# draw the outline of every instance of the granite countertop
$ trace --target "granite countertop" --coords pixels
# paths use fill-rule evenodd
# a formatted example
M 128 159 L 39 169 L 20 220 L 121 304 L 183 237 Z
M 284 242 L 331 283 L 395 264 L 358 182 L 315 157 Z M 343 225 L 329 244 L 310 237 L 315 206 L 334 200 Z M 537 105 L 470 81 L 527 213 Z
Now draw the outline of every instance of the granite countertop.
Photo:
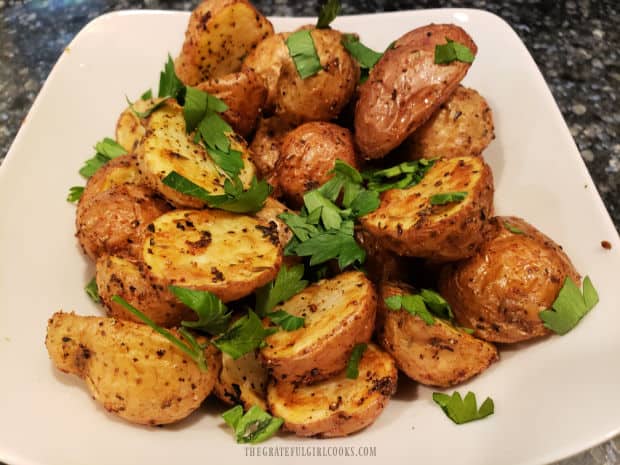
M 616 226 L 620 230 L 620 63 L 618 53 L 620 46 L 620 3 L 616 0 L 593 1 L 589 0 L 556 1 L 552 0 L 503 0 L 495 2 L 482 0 L 457 1 L 409 0 L 363 0 L 359 1 L 343 1 L 343 13 L 348 14 L 420 8 L 467 7 L 486 9 L 502 17 L 514 28 L 530 50 L 548 83 Z M 37 1 L 0 0 L 0 133 L 0 163 L 5 156 L 20 125 L 55 61 L 72 38 L 86 23 L 105 12 L 132 8 L 190 10 L 197 2 L 145 0 L 57 0 Z M 620 464 L 620 440 L 616 439 L 563 462 L 562 465 Z M 260 10 L 269 15 L 315 15 L 317 10 L 316 2 L 308 0 L 301 2 L 290 0 L 253 0 Z

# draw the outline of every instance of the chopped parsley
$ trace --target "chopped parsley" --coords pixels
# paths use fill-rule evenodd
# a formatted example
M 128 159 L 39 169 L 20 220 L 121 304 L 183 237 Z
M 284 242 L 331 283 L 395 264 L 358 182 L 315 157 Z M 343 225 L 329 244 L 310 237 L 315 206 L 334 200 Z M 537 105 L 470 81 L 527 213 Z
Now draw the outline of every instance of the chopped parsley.
M 258 315 L 263 316 L 265 315 L 278 305 L 286 301 L 303 290 L 308 285 L 308 281 L 303 279 L 304 271 L 304 266 L 300 264 L 289 268 L 284 265 L 280 268 L 275 280 L 267 284 L 256 291 L 256 302 L 255 309 Z
M 98 290 L 98 288 L 95 277 L 93 277 L 85 287 L 85 291 L 94 303 L 100 303 L 101 301 Z
M 190 308 L 198 315 L 198 321 L 182 321 L 181 324 L 185 327 L 202 331 L 212 335 L 216 335 L 224 332 L 228 326 L 231 315 L 226 306 L 219 298 L 210 292 L 195 290 L 174 286 L 169 286 L 169 290 L 176 296 L 178 300 Z
M 340 13 L 341 7 L 339 0 L 327 0 L 323 5 L 320 11 L 317 22 L 316 27 L 317 29 L 321 29 L 328 28 L 331 23 L 338 15 Z
M 254 444 L 262 442 L 272 437 L 280 428 L 284 422 L 282 418 L 273 417 L 257 406 L 253 406 L 244 414 L 242 405 L 237 405 L 222 414 L 222 417 L 229 426 L 233 429 L 235 437 L 237 443 L 249 443 Z
M 405 162 L 386 169 L 369 170 L 362 174 L 367 181 L 367 185 L 368 189 L 376 192 L 383 192 L 390 189 L 406 189 L 419 183 L 434 164 L 435 160 L 420 159 L 422 160 Z
M 96 144 L 94 148 L 96 152 L 94 156 L 86 161 L 83 167 L 78 171 L 83 177 L 88 178 L 92 177 L 101 167 L 111 160 L 118 157 L 126 154 L 127 152 L 123 147 L 111 138 L 105 138 Z
M 360 42 L 360 39 L 354 34 L 343 34 L 341 41 L 342 44 L 349 53 L 358 63 L 361 69 L 360 83 L 365 82 L 368 78 L 370 72 L 383 55 L 383 53 L 377 52 L 369 48 Z
M 470 390 L 463 399 L 457 390 L 452 395 L 436 392 L 433 393 L 433 399 L 442 409 L 449 418 L 456 424 L 461 424 L 482 419 L 494 413 L 494 401 L 488 396 L 478 410 L 475 394 Z
M 235 360 L 248 353 L 262 346 L 266 337 L 276 332 L 277 328 L 264 328 L 260 318 L 253 311 L 249 310 L 247 315 L 235 321 L 226 332 L 214 340 L 213 344 L 223 352 L 229 355 Z
M 85 188 L 82 186 L 74 186 L 69 189 L 68 197 L 67 195 L 67 201 L 73 203 L 74 203 L 80 200 L 83 194 Z
M 504 221 L 503 224 L 505 228 L 509 231 L 514 234 L 518 234 L 520 235 L 524 234 L 524 231 L 508 222 L 509 221 Z
M 291 57 L 294 63 L 298 73 L 301 79 L 305 79 L 315 75 L 323 69 L 318 55 L 315 46 L 310 30 L 305 29 L 294 32 L 287 38 L 286 43 Z
M 539 316 L 544 321 L 544 326 L 558 334 L 564 335 L 576 326 L 579 322 L 599 301 L 599 296 L 589 277 L 584 278 L 583 285 L 583 292 L 581 292 L 573 280 L 567 276 L 561 289 L 556 299 L 552 304 L 551 309 L 540 312 Z
M 451 321 L 455 318 L 450 305 L 441 295 L 434 291 L 427 289 L 421 289 L 418 294 L 393 295 L 385 299 L 385 303 L 388 308 L 394 311 L 403 309 L 411 314 L 420 318 L 428 325 L 433 325 L 435 321 L 434 316 Z
M 349 379 L 357 379 L 359 375 L 359 364 L 362 358 L 363 354 L 367 348 L 367 343 L 359 343 L 354 346 L 347 364 L 346 371 L 346 377 Z
M 463 201 L 467 196 L 467 191 L 456 191 L 454 192 L 448 192 L 444 193 L 436 194 L 430 197 L 430 205 L 445 205 L 449 203 L 457 203 Z
M 447 43 L 442 45 L 436 45 L 434 59 L 435 64 L 447 64 L 456 61 L 467 63 L 472 63 L 475 57 L 472 51 L 465 45 L 446 38 Z
M 305 323 L 305 319 L 291 314 L 283 310 L 276 310 L 278 311 L 271 312 L 266 315 L 272 322 L 279 326 L 286 331 L 293 331 L 303 327 Z
M 160 77 L 158 93 L 158 97 L 162 98 L 166 98 L 168 97 L 177 99 L 179 104 L 183 104 L 185 96 L 186 88 L 185 86 L 176 74 L 172 57 L 168 54 L 168 59 L 164 67 L 164 70 L 160 73 Z

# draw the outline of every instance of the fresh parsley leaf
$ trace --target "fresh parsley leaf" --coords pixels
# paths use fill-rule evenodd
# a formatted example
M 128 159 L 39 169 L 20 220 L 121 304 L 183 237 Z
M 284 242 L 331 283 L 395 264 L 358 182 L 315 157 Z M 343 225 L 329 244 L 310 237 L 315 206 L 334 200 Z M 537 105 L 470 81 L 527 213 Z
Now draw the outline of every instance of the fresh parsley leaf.
M 353 235 L 339 230 L 330 230 L 321 232 L 298 245 L 294 251 L 297 256 L 310 257 L 310 266 L 318 265 L 332 259 L 337 258 L 340 269 L 343 269 L 355 262 L 362 264 L 365 260 L 366 256 L 364 249 L 359 246 Z
M 350 211 L 342 211 L 332 202 L 315 189 L 308 192 L 304 195 L 304 204 L 308 212 L 313 212 L 319 209 L 321 220 L 326 229 L 339 229 L 342 223 L 343 219 L 350 215 Z
M 186 131 L 189 133 L 196 129 L 203 118 L 209 113 L 221 113 L 228 110 L 228 106 L 220 99 L 206 92 L 194 87 L 187 86 L 186 90 L 185 101 L 183 107 L 186 126 Z M 229 132 L 233 131 L 225 122 L 225 126 L 221 125 Z
M 369 48 L 360 42 L 360 38 L 353 34 L 343 34 L 342 39 L 342 44 L 352 57 L 357 61 L 361 68 L 371 70 L 383 55 L 383 53 L 377 52 Z
M 443 393 L 433 392 L 433 399 L 442 409 L 449 418 L 456 424 L 461 424 L 482 419 L 494 413 L 494 404 L 492 399 L 488 396 L 478 410 L 475 394 L 470 391 L 466 395 L 464 399 L 461 396 L 458 391 L 455 391 L 452 396 Z
M 446 64 L 455 61 L 460 61 L 466 63 L 472 63 L 475 57 L 472 51 L 465 45 L 446 38 L 447 43 L 442 45 L 439 44 L 435 46 L 435 51 L 434 60 L 435 64 Z
M 509 231 L 514 234 L 524 234 L 524 231 L 508 222 L 509 221 L 504 221 L 503 224 L 505 228 Z
M 224 303 L 216 296 L 210 292 L 195 290 L 174 286 L 169 286 L 169 290 L 183 303 L 196 312 L 198 319 L 197 321 L 181 321 L 182 326 L 203 331 L 212 335 L 216 335 L 224 332 L 228 326 L 231 315 Z
M 346 371 L 346 377 L 349 379 L 357 379 L 359 375 L 358 367 L 364 352 L 367 348 L 367 343 L 359 343 L 354 346 L 347 364 Z
M 330 23 L 337 17 L 341 10 L 341 6 L 339 0 L 327 0 L 323 5 L 320 11 L 316 26 L 317 29 L 329 28 Z
M 180 328 L 179 331 L 184 340 L 180 339 L 168 330 L 159 326 L 146 315 L 119 296 L 117 295 L 112 297 L 112 301 L 121 305 L 128 311 L 140 319 L 144 323 L 160 334 L 183 352 L 194 361 L 202 373 L 208 370 L 204 351 L 206 344 L 202 345 L 198 343 L 194 337 L 184 328 Z
M 279 326 L 286 331 L 293 331 L 303 327 L 305 323 L 305 319 L 302 317 L 298 317 L 287 312 L 283 310 L 278 310 L 274 312 L 267 313 L 267 317 L 274 323 Z
M 318 229 L 308 216 L 302 216 L 289 212 L 285 212 L 277 216 L 278 218 L 284 221 L 291 230 L 297 239 L 302 242 L 319 233 Z
M 230 148 L 230 140 L 228 136 L 234 132 L 232 128 L 216 113 L 212 111 L 208 111 L 198 125 L 198 130 L 207 147 L 217 149 L 223 152 L 228 152 Z
M 82 186 L 72 186 L 74 187 L 70 187 L 69 192 L 67 197 L 67 201 L 73 203 L 79 201 L 83 194 L 85 188 Z
M 265 338 L 277 331 L 275 328 L 264 328 L 260 319 L 254 312 L 250 310 L 247 315 L 235 321 L 225 333 L 213 341 L 214 345 L 223 352 L 229 355 L 235 360 L 244 355 L 258 348 L 262 345 Z
M 426 305 L 433 314 L 441 318 L 446 319 L 451 321 L 454 320 L 454 315 L 452 311 L 451 307 L 447 301 L 438 293 L 432 290 L 428 289 L 421 289 L 419 293 L 423 300 Z
M 474 330 L 470 328 L 457 326 L 456 328 L 470 335 L 471 335 L 475 332 Z
M 303 279 L 304 271 L 304 266 L 300 264 L 289 268 L 284 265 L 280 268 L 275 280 L 260 288 L 256 293 L 256 302 L 255 309 L 259 316 L 263 316 L 268 312 L 278 305 L 286 301 L 303 290 L 308 285 L 308 281 Z
M 419 183 L 434 164 L 434 160 L 423 159 L 415 161 L 405 162 L 386 169 L 370 170 L 363 173 L 363 177 L 367 180 L 367 189 L 380 193 L 390 189 L 406 189 Z
M 241 152 L 231 149 L 226 153 L 215 148 L 209 147 L 207 150 L 209 155 L 222 171 L 233 178 L 239 175 L 244 166 Z
M 430 205 L 445 205 L 449 203 L 462 202 L 467 196 L 467 191 L 456 191 L 454 192 L 448 192 L 444 193 L 436 194 L 430 197 Z
M 166 103 L 166 99 L 159 99 L 155 102 L 146 110 L 142 112 L 135 110 L 134 103 L 130 101 L 128 97 L 125 98 L 130 108 L 135 115 L 139 118 L 143 119 L 149 117 L 152 113 L 158 109 Z
M 270 415 L 257 406 L 253 406 L 244 414 L 242 405 L 237 405 L 222 414 L 222 417 L 228 425 L 232 427 L 234 431 L 235 437 L 237 443 L 249 443 L 254 444 L 262 442 L 272 437 L 280 428 L 285 420 Z
M 91 299 L 93 302 L 97 303 L 97 304 L 101 302 L 100 296 L 99 295 L 98 288 L 95 277 L 93 277 L 85 287 L 85 290 L 87 294 Z
M 185 96 L 185 86 L 181 81 L 176 74 L 173 61 L 170 55 L 168 55 L 168 60 L 165 65 L 164 69 L 160 74 L 158 97 L 169 97 L 177 99 L 181 104 Z
M 573 280 L 567 276 L 561 289 L 556 299 L 553 303 L 550 310 L 544 310 L 539 314 L 544 323 L 544 326 L 558 334 L 563 335 L 573 329 L 586 314 L 598 303 L 599 299 L 598 294 L 588 276 L 583 280 L 583 295 Z
M 224 185 L 225 193 L 222 195 L 214 195 L 176 172 L 172 170 L 162 181 L 164 184 L 182 193 L 199 199 L 211 207 L 233 212 L 238 213 L 253 213 L 258 211 L 263 207 L 265 200 L 271 193 L 271 186 L 264 180 L 258 181 L 254 177 L 248 190 L 244 190 L 239 178 L 234 178 L 232 181 L 227 179 Z
M 412 294 L 394 295 L 387 298 L 384 301 L 387 307 L 392 310 L 397 311 L 402 308 L 411 314 L 420 317 L 426 324 L 430 325 L 434 324 L 434 316 L 452 321 L 454 316 L 450 306 L 446 300 L 439 294 L 434 291 L 427 289 L 423 289 L 417 294 Z
M 433 325 L 435 321 L 434 318 L 426 306 L 424 300 L 421 295 L 417 294 L 412 295 L 411 294 L 402 296 L 402 303 L 401 301 L 402 308 L 412 315 L 417 316 L 423 320 L 427 325 Z
M 148 100 L 152 99 L 153 95 L 152 93 L 152 89 L 149 89 L 143 93 L 140 97 L 141 100 Z
M 287 38 L 286 43 L 289 53 L 295 64 L 298 73 L 302 80 L 313 76 L 323 69 L 318 55 L 315 46 L 310 30 L 305 29 L 294 32 Z
M 80 174 L 86 178 L 90 178 L 101 167 L 111 160 L 127 153 L 126 150 L 111 138 L 104 138 L 95 145 L 96 154 L 92 158 L 87 160 L 84 165 L 79 171 Z

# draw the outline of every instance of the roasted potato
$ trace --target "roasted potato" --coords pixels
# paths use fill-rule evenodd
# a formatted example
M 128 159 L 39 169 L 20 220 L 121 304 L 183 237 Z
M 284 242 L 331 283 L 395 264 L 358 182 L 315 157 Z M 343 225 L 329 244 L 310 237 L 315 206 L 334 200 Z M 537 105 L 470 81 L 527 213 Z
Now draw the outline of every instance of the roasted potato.
M 407 142 L 410 159 L 416 159 L 425 158 L 429 159 L 441 157 L 447 158 L 467 155 L 471 156 L 480 155 L 494 138 L 494 129 L 492 113 L 485 99 L 473 89 L 459 86 L 449 99 L 440 106 L 430 119 L 410 136 Z
M 148 425 L 166 424 L 181 420 L 196 410 L 212 390 L 221 364 L 218 351 L 210 344 L 205 350 L 208 372 L 201 372 L 196 363 L 161 335 L 147 326 L 132 322 L 109 318 L 79 316 L 72 313 L 57 312 L 50 319 L 47 327 L 46 346 L 50 357 L 56 368 L 66 373 L 77 375 L 84 380 L 90 393 L 106 410 L 134 423 Z M 204 342 L 204 337 L 197 340 Z
M 244 58 L 263 40 L 273 34 L 273 25 L 247 0 L 204 0 L 192 12 L 185 35 L 185 40 L 180 54 L 175 61 L 175 71 L 184 84 L 194 86 L 208 79 L 219 78 L 240 70 Z
M 291 212 L 284 204 L 271 197 L 268 197 L 265 202 L 264 206 L 261 210 L 254 214 L 256 218 L 269 224 L 269 227 L 277 232 L 279 242 L 282 247 L 286 246 L 292 237 L 293 233 L 285 222 L 279 218 L 279 215 L 285 212 Z
M 243 69 L 250 69 L 259 74 L 268 90 L 266 110 L 295 124 L 312 121 L 327 121 L 335 119 L 354 94 L 359 77 L 359 67 L 341 44 L 341 33 L 332 29 L 311 29 L 311 33 L 322 68 L 316 75 L 303 79 L 299 75 L 285 42 L 291 33 L 281 33 L 270 37 L 260 43 L 244 62 Z
M 300 436 L 336 437 L 349 435 L 370 425 L 381 413 L 396 390 L 397 382 L 397 369 L 392 358 L 373 344 L 369 344 L 358 364 L 358 379 L 348 379 L 344 371 L 333 378 L 311 385 L 299 385 L 281 380 L 273 379 L 268 387 L 267 398 L 271 414 L 284 419 L 284 428 Z
M 235 360 L 227 354 L 222 353 L 222 367 L 214 387 L 214 392 L 219 399 L 226 403 L 231 405 L 242 404 L 246 410 L 255 405 L 267 411 L 266 398 L 266 392 L 268 380 L 268 375 L 267 371 L 260 363 L 255 352 L 251 352 Z
M 493 178 L 490 168 L 481 157 L 458 157 L 437 160 L 418 184 L 406 189 L 391 189 L 382 194 L 380 208 L 361 218 L 362 228 L 381 241 L 384 246 L 398 254 L 429 259 L 436 261 L 453 261 L 472 256 L 484 239 L 483 232 L 486 221 L 493 213 Z M 467 192 L 466 198 L 459 202 L 451 202 L 444 205 L 431 205 L 431 199 L 434 195 L 453 192 Z
M 142 321 L 119 304 L 110 300 L 113 296 L 118 295 L 139 309 L 158 325 L 165 327 L 178 326 L 182 320 L 195 320 L 195 314 L 178 300 L 166 287 L 152 283 L 143 264 L 138 261 L 120 257 L 106 255 L 97 260 L 96 269 L 96 279 L 99 295 L 110 317 L 138 322 Z
M 154 282 L 164 286 L 174 285 L 211 292 L 225 302 L 240 299 L 274 279 L 278 272 L 282 259 L 278 232 L 267 223 L 248 216 L 230 213 L 220 210 L 176 210 L 158 218 L 148 226 L 143 244 L 142 257 Z
M 364 264 L 367 274 L 372 281 L 376 284 L 385 281 L 397 281 L 402 280 L 407 281 L 412 274 L 414 265 L 408 257 L 400 256 L 385 247 L 380 240 L 370 234 L 362 228 L 358 226 L 355 230 L 355 239 L 366 252 L 366 260 Z
M 81 200 L 78 204 L 76 216 L 76 236 L 83 250 L 91 259 L 95 260 L 105 254 L 113 254 L 124 255 L 136 258 L 140 256 L 141 242 L 145 227 L 156 218 L 170 210 L 170 206 L 153 191 L 147 187 L 130 184 L 121 184 Z
M 360 272 L 347 272 L 330 279 L 322 280 L 308 287 L 274 310 L 283 310 L 291 314 L 305 319 L 304 327 L 293 331 L 280 331 L 266 338 L 265 344 L 260 353 L 262 361 L 274 377 L 289 382 L 312 383 L 332 376 L 343 370 L 348 362 L 351 351 L 355 344 L 369 341 L 374 327 L 376 307 L 376 296 L 372 283 Z
M 487 238 L 479 252 L 467 260 L 445 266 L 440 275 L 439 288 L 442 295 L 450 304 L 459 323 L 475 330 L 475 335 L 488 341 L 506 343 L 512 343 L 550 334 L 538 314 L 543 310 L 549 309 L 559 293 L 566 277 L 570 277 L 579 285 L 580 277 L 570 260 L 559 245 L 522 219 L 514 217 L 496 217 L 491 222 Z
M 277 183 L 284 195 L 291 205 L 298 207 L 303 206 L 303 196 L 308 191 L 314 189 L 323 184 L 333 176 L 329 174 L 333 167 L 337 158 L 357 168 L 353 139 L 348 129 L 326 122 L 310 122 L 302 125 L 286 134 L 282 141 L 280 156 L 276 168 Z
M 295 127 L 278 117 L 260 118 L 253 141 L 250 146 L 250 150 L 252 154 L 252 160 L 256 167 L 259 177 L 267 179 L 278 191 L 277 180 L 275 173 L 275 168 L 281 152 L 281 146 L 283 137 Z
M 116 127 L 116 141 L 129 153 L 134 153 L 146 132 L 146 123 L 145 119 L 138 116 L 135 112 L 145 112 L 163 99 L 155 98 L 157 99 L 148 99 L 144 100 L 140 99 L 133 103 L 133 108 L 129 107 L 124 110 L 119 117 Z
M 498 351 L 492 344 L 473 337 L 463 330 L 456 328 L 447 321 L 435 317 L 434 324 L 428 325 L 419 317 L 402 310 L 394 311 L 389 309 L 385 303 L 385 299 L 395 295 L 413 294 L 414 290 L 406 286 L 389 283 L 385 283 L 380 287 L 377 320 L 379 344 L 394 358 L 399 369 L 412 379 L 425 385 L 447 387 L 463 382 L 485 370 L 492 363 L 499 359 Z
M 445 44 L 447 39 L 466 45 L 475 55 L 477 51 L 476 45 L 468 34 L 458 26 L 447 24 L 433 24 L 412 30 L 396 41 L 393 47 L 387 50 L 371 71 L 368 80 L 359 87 L 359 96 L 355 111 L 355 141 L 362 155 L 369 159 L 381 158 L 398 146 L 430 117 L 441 104 L 448 99 L 468 71 L 470 64 L 457 61 L 446 64 L 434 64 L 435 45 Z
M 224 194 L 223 186 L 227 177 L 209 155 L 204 145 L 195 143 L 192 134 L 187 134 L 183 110 L 176 102 L 170 100 L 149 117 L 146 134 L 137 150 L 140 167 L 147 183 L 177 207 L 202 208 L 205 202 L 182 193 L 166 185 L 162 181 L 172 170 L 213 194 Z M 244 164 L 239 176 L 245 187 L 249 186 L 255 172 L 245 141 L 241 137 L 230 134 L 231 149 L 241 151 Z
M 224 101 L 229 108 L 222 116 L 240 136 L 246 137 L 252 133 L 267 96 L 267 90 L 259 76 L 249 69 L 243 72 L 232 73 L 219 78 L 208 79 L 196 87 Z
M 115 186 L 126 184 L 142 184 L 142 178 L 138 166 L 137 157 L 132 154 L 127 154 L 118 157 L 110 161 L 97 170 L 88 180 L 80 200 L 80 202 L 87 202 L 94 196 Z

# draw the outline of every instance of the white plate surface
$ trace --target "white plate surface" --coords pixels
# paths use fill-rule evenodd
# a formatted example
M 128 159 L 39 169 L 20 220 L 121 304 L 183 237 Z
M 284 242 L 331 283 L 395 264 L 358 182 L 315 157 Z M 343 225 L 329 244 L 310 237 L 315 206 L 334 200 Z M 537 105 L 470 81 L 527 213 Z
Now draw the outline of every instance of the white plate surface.
M 481 400 L 488 395 L 494 398 L 497 412 L 486 420 L 460 426 L 453 425 L 431 400 L 432 390 L 404 382 L 386 410 L 371 428 L 347 438 L 331 440 L 302 440 L 288 435 L 268 441 L 265 447 L 292 446 L 344 447 L 375 446 L 376 457 L 246 457 L 246 448 L 236 445 L 211 403 L 177 426 L 162 428 L 137 428 L 108 414 L 90 398 L 81 381 L 53 370 L 44 347 L 45 328 L 48 317 L 59 308 L 85 314 L 101 314 L 82 289 L 94 270 L 79 251 L 74 236 L 74 207 L 65 201 L 68 187 L 84 183 L 76 171 L 91 154 L 94 142 L 113 133 L 115 120 L 126 104 L 124 96 L 138 97 L 149 85 L 154 88 L 168 52 L 175 56 L 180 49 L 188 13 L 124 12 L 100 16 L 81 31 L 56 64 L 19 133 L 0 172 L 0 459 L 12 464 L 99 465 L 194 463 L 251 463 L 262 464 L 328 462 L 498 465 L 540 464 L 559 459 L 606 440 L 620 431 L 620 372 L 618 368 L 620 315 L 620 240 L 540 72 L 517 35 L 500 18 L 482 11 L 446 9 L 337 18 L 335 28 L 359 33 L 364 43 L 379 50 L 408 30 L 432 22 L 454 22 L 465 28 L 477 43 L 480 52 L 464 83 L 481 91 L 493 108 L 497 138 L 484 154 L 495 174 L 497 212 L 522 216 L 562 244 L 580 272 L 591 276 L 600 293 L 601 303 L 566 337 L 555 336 L 522 349 L 502 351 L 502 361 L 459 389 L 474 391 Z M 308 21 L 301 19 L 274 18 L 277 30 L 289 30 Z M 600 245 L 601 240 L 611 241 L 613 249 L 607 252 Z

